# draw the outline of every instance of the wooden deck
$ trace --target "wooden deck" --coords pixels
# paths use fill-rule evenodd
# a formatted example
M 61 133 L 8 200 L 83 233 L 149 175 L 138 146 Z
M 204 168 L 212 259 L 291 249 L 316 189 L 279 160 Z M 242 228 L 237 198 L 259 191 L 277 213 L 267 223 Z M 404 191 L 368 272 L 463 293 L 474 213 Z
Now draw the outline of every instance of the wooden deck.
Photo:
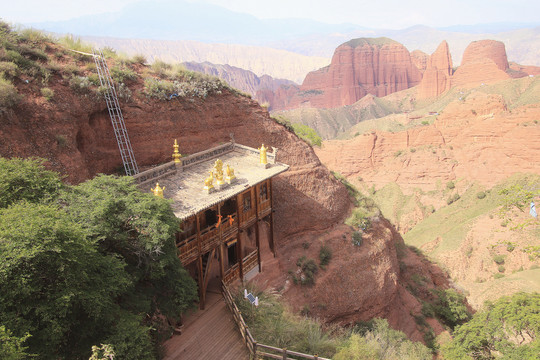
M 232 315 L 227 308 L 220 292 L 216 287 L 212 286 L 212 289 L 208 290 L 205 310 L 199 310 L 187 317 L 184 323 L 184 328 L 181 335 L 175 335 L 164 344 L 165 353 L 164 360 L 238 360 L 249 359 L 249 353 L 235 324 Z

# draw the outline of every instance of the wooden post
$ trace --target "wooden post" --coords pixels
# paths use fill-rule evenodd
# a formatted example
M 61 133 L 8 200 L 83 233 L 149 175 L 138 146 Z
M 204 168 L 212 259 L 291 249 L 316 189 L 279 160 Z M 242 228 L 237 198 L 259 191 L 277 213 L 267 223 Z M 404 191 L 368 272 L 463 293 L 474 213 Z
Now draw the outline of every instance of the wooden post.
M 220 226 L 219 233 L 219 256 L 220 270 L 220 274 L 222 281 L 224 278 L 224 268 L 223 249 L 224 241 L 223 237 L 222 226 Z M 218 215 L 221 215 L 221 206 L 225 203 L 223 202 L 219 204 L 218 205 Z M 223 218 L 222 221 L 223 223 Z
M 241 255 L 241 240 L 240 227 L 241 209 L 240 202 L 242 201 L 237 201 L 237 207 L 238 221 L 239 231 L 237 237 L 237 258 L 239 262 L 238 264 L 239 268 L 239 273 L 240 279 L 243 283 L 243 259 Z M 243 200 L 243 194 L 241 194 L 237 197 L 241 200 Z M 243 207 L 242 210 L 243 212 Z
M 274 213 L 273 204 L 273 195 L 272 182 L 272 178 L 270 178 L 269 183 L 269 189 L 268 189 L 270 197 L 270 227 L 270 233 L 269 244 L 274 256 L 275 259 L 276 256 L 276 252 L 274 240 L 274 226 L 273 211 Z
M 253 342 L 253 358 L 256 359 L 257 359 L 257 342 L 255 339 Z
M 202 260 L 200 234 L 200 225 L 199 216 L 197 213 L 196 217 L 197 233 L 198 256 L 198 270 L 199 274 L 198 278 L 198 282 L 200 298 L 200 309 L 204 311 L 205 305 L 205 293 L 203 277 L 204 275 L 202 267 Z
M 260 184 L 255 187 L 255 202 L 254 200 L 256 213 L 255 229 L 256 239 L 257 255 L 259 271 L 260 273 L 262 270 L 261 262 L 260 249 L 260 244 L 259 223 L 259 211 L 258 213 L 259 197 L 261 188 Z
M 287 360 L 287 348 L 284 348 L 283 351 L 283 360 Z

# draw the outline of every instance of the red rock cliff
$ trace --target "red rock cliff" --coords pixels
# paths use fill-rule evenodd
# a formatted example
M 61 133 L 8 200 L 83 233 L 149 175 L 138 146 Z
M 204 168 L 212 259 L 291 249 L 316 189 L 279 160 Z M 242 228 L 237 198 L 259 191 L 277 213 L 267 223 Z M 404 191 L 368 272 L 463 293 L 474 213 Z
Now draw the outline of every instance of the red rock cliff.
M 421 81 L 421 74 L 417 67 L 412 63 L 410 54 L 404 46 L 395 41 L 385 38 L 370 39 L 366 38 L 352 40 L 339 46 L 336 50 L 329 66 L 310 73 L 306 76 L 298 94 L 292 98 L 286 108 L 296 108 L 302 106 L 322 108 L 333 108 L 353 104 L 368 93 L 380 97 L 415 86 Z
M 169 101 L 160 101 L 144 97 L 141 92 L 143 86 L 139 80 L 128 85 L 133 93 L 131 102 L 120 102 L 136 159 L 141 168 L 170 161 L 174 138 L 178 139 L 181 154 L 191 154 L 230 140 L 229 134 L 234 133 L 236 142 L 257 148 L 262 143 L 279 148 L 278 160 L 291 165 L 290 170 L 275 179 L 276 232 L 281 236 L 308 230 L 324 228 L 344 217 L 349 205 L 348 192 L 319 161 L 312 148 L 282 126 L 274 122 L 256 102 L 227 91 L 204 98 L 179 98 Z M 48 85 L 54 92 L 54 99 L 48 103 L 40 94 L 40 82 L 31 80 L 28 84 L 22 79 L 13 79 L 23 100 L 16 108 L 0 113 L 0 155 L 4 157 L 20 157 L 39 156 L 49 159 L 49 166 L 67 176 L 66 181 L 76 183 L 89 179 L 98 173 L 110 173 L 121 168 L 122 164 L 105 102 L 96 98 L 95 92 L 77 95 L 58 72 L 50 80 Z
M 434 53 L 430 56 L 426 70 L 423 75 L 422 80 L 418 88 L 418 98 L 426 98 L 435 97 L 441 94 L 450 88 L 451 83 L 449 78 L 452 74 L 452 61 L 451 56 L 447 42 L 443 40 Z
M 451 80 L 451 86 L 478 85 L 482 83 L 489 83 L 511 78 L 507 73 L 509 66 L 504 44 L 503 42 L 492 40 L 473 41 L 465 50 L 460 67 L 456 71 Z

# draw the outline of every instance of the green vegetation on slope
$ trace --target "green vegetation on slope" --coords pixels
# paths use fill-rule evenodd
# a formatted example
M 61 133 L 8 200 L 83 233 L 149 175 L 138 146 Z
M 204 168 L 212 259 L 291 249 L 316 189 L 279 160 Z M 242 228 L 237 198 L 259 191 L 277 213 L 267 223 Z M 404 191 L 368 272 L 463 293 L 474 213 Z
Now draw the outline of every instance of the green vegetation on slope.
M 394 359 L 427 360 L 432 358 L 431 351 L 420 343 L 414 343 L 407 339 L 406 335 L 389 327 L 386 319 L 374 319 L 366 329 L 358 327 L 351 329 L 329 326 L 324 326 L 317 320 L 293 315 L 281 304 L 276 296 L 259 290 L 254 287 L 247 290 L 259 298 L 259 306 L 255 307 L 243 297 L 243 288 L 235 295 L 235 301 L 254 337 L 258 343 L 310 354 L 336 359 Z M 358 352 L 357 348 L 363 350 Z
M 176 254 L 174 235 L 179 225 L 168 201 L 140 192 L 129 177 L 100 176 L 76 186 L 61 185 L 58 174 L 45 170 L 40 160 L 0 160 L 0 247 L 0 323 L 8 337 L 23 339 L 28 353 L 35 354 L 41 359 L 74 359 L 89 358 L 92 345 L 111 344 L 118 359 L 151 359 L 157 356 L 155 347 L 163 336 L 171 334 L 171 327 L 160 319 L 164 316 L 174 322 L 197 298 L 195 283 L 181 266 Z
M 538 359 L 540 352 L 540 294 L 536 293 L 531 294 L 517 293 L 510 297 L 503 297 L 493 303 L 486 303 L 483 310 L 476 313 L 470 321 L 455 329 L 452 340 L 442 348 L 443 358 L 448 360 L 459 359 Z

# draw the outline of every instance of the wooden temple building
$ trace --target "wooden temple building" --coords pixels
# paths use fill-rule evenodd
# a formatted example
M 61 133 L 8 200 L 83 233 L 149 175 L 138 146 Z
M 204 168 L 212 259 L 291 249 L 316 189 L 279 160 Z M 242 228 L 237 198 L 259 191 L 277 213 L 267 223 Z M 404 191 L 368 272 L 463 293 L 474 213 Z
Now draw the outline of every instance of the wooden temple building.
M 277 149 L 269 153 L 263 144 L 259 150 L 231 142 L 189 156 L 181 157 L 175 139 L 173 161 L 140 173 L 134 176 L 142 191 L 152 191 L 155 195 L 174 200 L 172 206 L 176 216 L 182 221 L 180 230 L 176 236 L 176 243 L 180 260 L 183 265 L 198 282 L 200 301 L 200 307 L 204 309 L 208 283 L 211 278 L 219 277 L 226 283 L 247 279 L 261 271 L 261 247 L 268 247 L 275 255 L 274 234 L 272 177 L 288 170 L 289 166 L 275 161 Z M 269 243 L 262 244 L 262 238 Z

